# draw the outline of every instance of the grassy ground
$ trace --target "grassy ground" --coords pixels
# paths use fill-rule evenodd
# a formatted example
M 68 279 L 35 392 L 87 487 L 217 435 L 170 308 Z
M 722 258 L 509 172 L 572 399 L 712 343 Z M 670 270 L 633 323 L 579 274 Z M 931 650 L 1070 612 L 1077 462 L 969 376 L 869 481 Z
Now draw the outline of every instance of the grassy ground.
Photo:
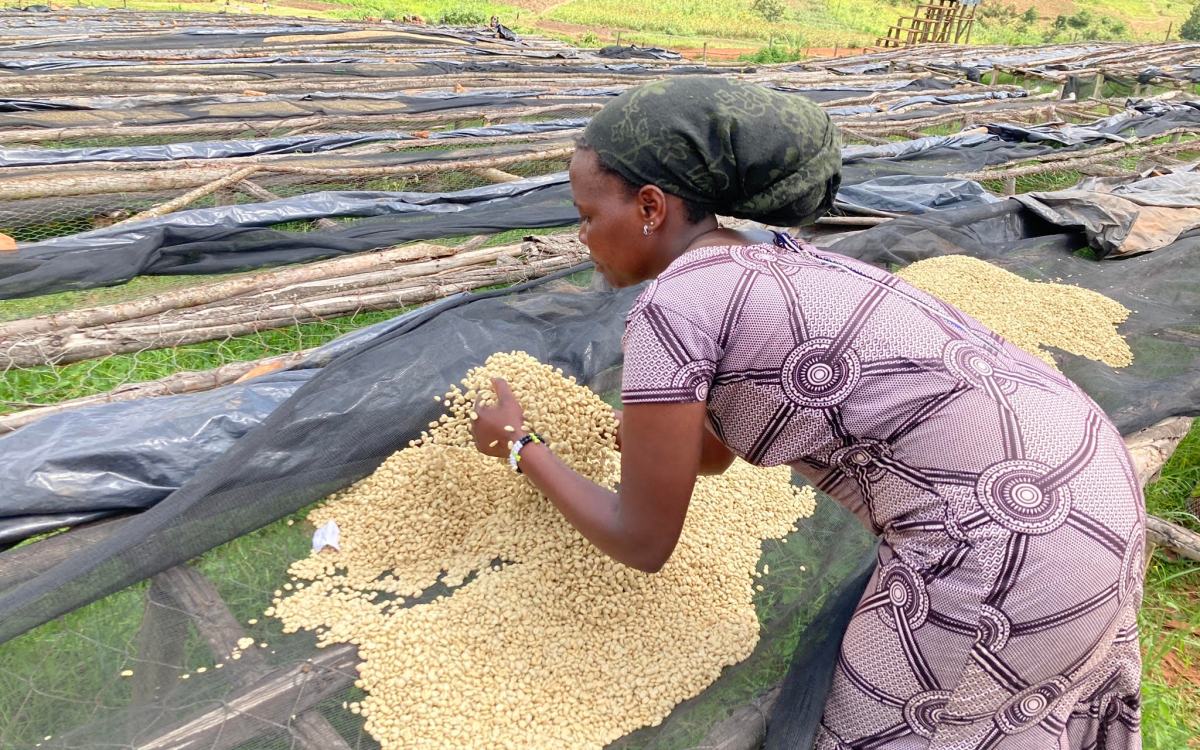
M 319 346 L 349 332 L 393 317 L 410 308 L 363 312 L 212 341 L 165 349 L 156 349 L 117 355 L 60 366 L 47 365 L 0 370 L 0 414 L 24 408 L 106 392 L 122 385 L 157 379 L 181 371 L 212 369 L 232 362 L 249 361 Z M 47 295 L 26 299 L 0 300 L 0 322 L 84 307 L 117 303 L 171 290 L 246 275 L 236 274 L 225 276 L 145 276 L 119 286 Z M 569 227 L 536 229 L 515 229 L 493 235 L 484 246 L 496 246 L 516 242 L 525 236 L 570 231 Z M 467 237 L 452 237 L 432 241 L 449 245 L 465 241 Z
M 1146 749 L 1200 748 L 1200 564 L 1174 559 L 1157 550 L 1147 570 L 1146 595 L 1140 619 L 1144 662 L 1144 707 L 1143 728 Z M 1200 520 L 1189 508 L 1190 497 L 1193 509 L 1200 504 L 1200 424 L 1200 420 L 1163 470 L 1161 478 L 1146 490 L 1147 511 L 1200 532 Z
M 350 19 L 397 19 L 414 14 L 433 24 L 443 20 L 466 24 L 482 24 L 494 14 L 519 32 L 544 34 L 591 46 L 613 42 L 620 31 L 622 42 L 690 49 L 732 47 L 751 51 L 772 41 L 795 50 L 858 47 L 871 44 L 902 16 L 912 14 L 913 3 L 887 0 L 779 0 L 777 12 L 758 13 L 753 10 L 755 0 L 666 0 L 642 5 L 632 14 L 625 0 L 409 0 L 338 0 L 334 2 L 307 0 L 275 0 L 264 7 L 261 3 L 218 0 L 75 0 L 65 5 L 173 11 L 256 13 Z M 1162 40 L 1170 27 L 1176 31 L 1191 10 L 1190 0 L 992 0 L 983 6 L 972 39 L 973 43 L 1030 44 L 1098 39 Z M 1022 15 L 1032 8 L 1033 21 Z

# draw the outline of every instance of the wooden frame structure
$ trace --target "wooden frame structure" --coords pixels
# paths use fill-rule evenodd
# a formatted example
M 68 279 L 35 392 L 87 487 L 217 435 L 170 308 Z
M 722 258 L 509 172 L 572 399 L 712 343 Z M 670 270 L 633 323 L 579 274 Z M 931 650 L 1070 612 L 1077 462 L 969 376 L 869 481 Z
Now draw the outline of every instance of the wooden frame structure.
M 888 28 L 887 36 L 877 38 L 876 46 L 883 48 L 893 48 L 924 44 L 969 44 L 978 2 L 967 0 L 926 0 L 917 4 L 912 15 L 901 17 L 896 24 Z

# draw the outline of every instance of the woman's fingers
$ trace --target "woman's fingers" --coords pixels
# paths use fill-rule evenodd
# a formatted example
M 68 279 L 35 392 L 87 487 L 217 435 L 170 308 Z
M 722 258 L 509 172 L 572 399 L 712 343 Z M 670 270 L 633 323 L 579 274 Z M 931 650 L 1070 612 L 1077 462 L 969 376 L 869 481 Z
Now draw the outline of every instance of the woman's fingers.
M 493 387 L 496 392 L 499 406 L 505 406 L 516 400 L 514 395 L 508 383 L 503 378 L 492 378 Z

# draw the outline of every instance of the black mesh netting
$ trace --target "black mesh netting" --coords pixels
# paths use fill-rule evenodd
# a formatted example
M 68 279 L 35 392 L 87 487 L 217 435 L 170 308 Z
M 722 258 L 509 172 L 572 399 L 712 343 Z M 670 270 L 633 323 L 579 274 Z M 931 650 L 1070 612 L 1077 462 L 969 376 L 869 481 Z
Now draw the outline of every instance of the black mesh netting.
M 18 558 L 0 569 L 0 602 L 7 615 L 0 626 L 0 666 L 8 677 L 0 693 L 0 712 L 8 718 L 0 732 L 0 746 L 87 747 L 290 748 L 333 730 L 351 747 L 375 747 L 359 719 L 341 706 L 356 699 L 353 650 L 317 649 L 310 634 L 282 635 L 278 622 L 262 615 L 291 561 L 306 555 L 312 531 L 306 524 L 273 523 L 366 474 L 415 435 L 441 408 L 430 398 L 493 352 L 520 349 L 577 375 L 614 400 L 619 378 L 621 321 L 637 291 L 601 292 L 582 288 L 580 279 L 537 285 L 523 292 L 475 296 L 469 303 L 419 320 L 331 363 L 225 455 L 202 468 L 189 483 L 146 512 L 112 526 L 116 531 L 45 573 L 34 560 Z M 855 601 L 864 561 L 870 558 L 874 543 L 851 515 L 826 499 L 786 542 L 764 542 L 764 560 L 772 569 L 755 601 L 764 628 L 758 649 L 698 697 L 679 706 L 661 726 L 640 731 L 617 743 L 623 748 L 695 746 L 712 725 L 783 677 L 797 643 L 841 637 L 835 610 L 826 600 L 849 587 Z M 212 635 L 224 625 L 255 639 L 253 665 L 226 659 L 230 639 Z M 147 584 L 144 578 L 198 556 L 188 568 L 205 576 L 198 584 L 176 567 Z M 829 648 L 809 654 L 813 671 L 832 668 Z M 275 686 L 284 696 L 264 700 Z
M 298 748 L 332 730 L 351 747 L 374 746 L 342 702 L 355 699 L 353 651 L 315 648 L 309 635 L 282 636 L 276 622 L 260 615 L 291 561 L 306 554 L 311 528 L 275 523 L 369 472 L 437 414 L 432 397 L 493 352 L 520 349 L 579 376 L 599 392 L 612 395 L 619 381 L 621 321 L 637 290 L 606 292 L 583 288 L 584 278 L 573 277 L 477 296 L 422 316 L 333 360 L 223 456 L 202 467 L 182 488 L 53 567 L 13 552 L 0 555 L 1 668 L 7 676 L 0 691 L 0 746 L 87 747 Z M 1200 395 L 1200 234 L 1192 233 L 1153 253 L 1122 260 L 1095 261 L 1083 235 L 1046 223 L 1013 200 L 997 204 L 900 219 L 840 241 L 835 250 L 893 268 L 936 255 L 965 252 L 1034 279 L 1069 282 L 1103 292 L 1136 312 L 1121 327 L 1135 354 L 1134 364 L 1120 370 L 1055 351 L 1060 367 L 1102 405 L 1126 434 L 1172 414 L 1197 414 Z M 784 737 L 807 738 L 819 709 L 847 607 L 862 584 L 862 563 L 871 557 L 872 541 L 849 515 L 827 499 L 786 543 L 764 543 L 764 559 L 772 570 L 755 602 L 764 627 L 757 651 L 698 697 L 679 706 L 663 726 L 625 737 L 620 747 L 693 748 L 715 723 L 780 679 L 795 651 L 798 666 L 785 686 L 775 727 Z M 255 665 L 214 667 L 222 645 L 211 621 L 222 619 L 257 642 Z M 186 560 L 212 584 L 163 590 Z M 151 585 L 143 580 L 171 568 Z M 301 687 L 269 693 L 281 684 Z

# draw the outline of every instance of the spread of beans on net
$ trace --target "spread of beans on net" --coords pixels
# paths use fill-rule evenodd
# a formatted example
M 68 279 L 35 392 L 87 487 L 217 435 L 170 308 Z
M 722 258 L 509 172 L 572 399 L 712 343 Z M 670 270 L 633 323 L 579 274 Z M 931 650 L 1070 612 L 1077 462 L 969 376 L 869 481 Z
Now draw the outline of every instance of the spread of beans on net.
M 613 561 L 587 542 L 535 488 L 502 460 L 475 451 L 469 432 L 475 398 L 492 399 L 491 377 L 506 378 L 525 410 L 526 427 L 544 435 L 559 458 L 588 478 L 612 489 L 620 477 L 612 409 L 591 391 L 524 353 L 495 354 L 444 397 L 445 414 L 419 439 L 386 460 L 375 473 L 333 496 L 308 516 L 315 526 L 335 519 L 341 531 L 340 551 L 325 550 L 291 565 L 292 589 L 280 592 L 267 612 L 283 621 L 286 632 L 315 629 L 320 644 L 355 643 L 360 657 L 358 685 L 368 696 L 346 707 L 366 717 L 366 730 L 386 748 L 599 748 L 640 727 L 659 724 L 674 706 L 714 683 L 723 668 L 747 658 L 758 642 L 759 624 L 753 603 L 762 540 L 785 537 L 815 507 L 813 490 L 792 485 L 788 466 L 760 470 L 738 461 L 723 476 L 699 478 L 678 547 L 660 573 L 645 574 Z M 429 602 L 413 604 L 412 599 L 439 582 L 450 588 Z
M 1052 347 L 1116 367 L 1132 364 L 1133 355 L 1129 345 L 1117 331 L 1117 326 L 1128 318 L 1130 311 L 1118 302 L 1094 291 L 1065 284 L 1030 281 L 985 261 L 962 255 L 948 255 L 919 261 L 900 270 L 895 274 L 914 286 L 962 310 L 1015 345 L 1055 366 L 1052 356 L 1044 347 Z

